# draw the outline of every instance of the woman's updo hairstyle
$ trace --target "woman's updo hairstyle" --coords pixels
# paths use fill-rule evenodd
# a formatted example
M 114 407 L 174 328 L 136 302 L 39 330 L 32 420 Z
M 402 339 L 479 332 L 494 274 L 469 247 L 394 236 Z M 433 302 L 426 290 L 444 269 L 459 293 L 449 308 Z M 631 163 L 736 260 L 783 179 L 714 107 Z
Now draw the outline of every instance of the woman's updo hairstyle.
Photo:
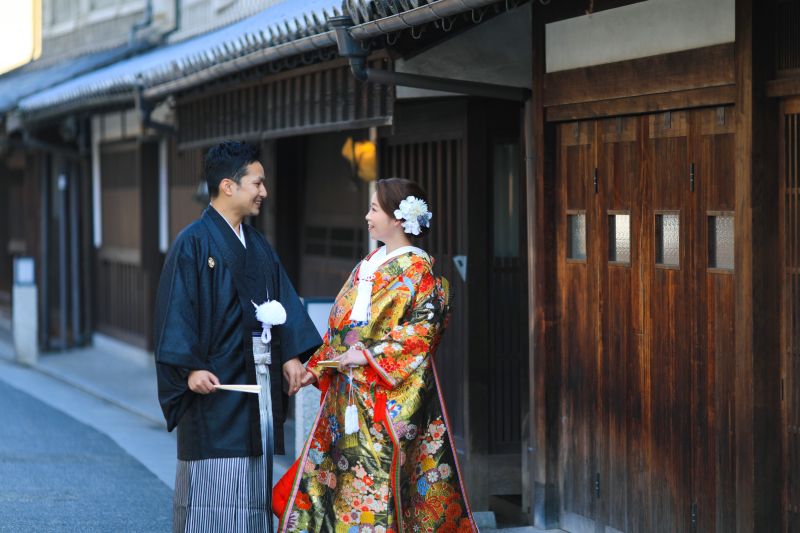
M 378 202 L 382 210 L 395 220 L 394 212 L 400 207 L 400 202 L 411 196 L 424 201 L 428 206 L 428 210 L 432 211 L 429 204 L 427 192 L 417 183 L 410 180 L 398 178 L 389 178 L 376 181 L 376 190 Z M 415 235 L 407 232 L 408 238 L 424 238 L 430 232 L 430 228 L 426 226 L 420 226 L 420 235 Z

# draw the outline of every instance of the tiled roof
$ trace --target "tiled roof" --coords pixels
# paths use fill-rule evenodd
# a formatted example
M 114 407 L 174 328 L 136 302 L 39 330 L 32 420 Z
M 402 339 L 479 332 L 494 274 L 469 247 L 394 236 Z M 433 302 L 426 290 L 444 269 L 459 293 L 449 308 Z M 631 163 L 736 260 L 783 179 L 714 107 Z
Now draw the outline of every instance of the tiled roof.
M 0 76 L 0 113 L 5 113 L 16 108 L 21 99 L 75 77 L 119 61 L 137 52 L 141 52 L 145 46 L 141 45 L 131 49 L 126 46 L 120 48 L 87 54 L 56 63 L 40 64 L 37 60 L 6 73 Z
M 334 4 L 338 4 L 337 0 L 287 0 L 281 3 L 222 29 L 175 44 L 161 47 L 80 76 L 23 99 L 18 106 L 25 113 L 35 113 L 46 110 L 51 111 L 69 107 L 104 96 L 132 93 L 140 77 L 145 87 L 162 84 L 231 60 L 248 55 L 256 51 L 276 47 L 329 32 L 326 17 L 340 15 Z M 330 34 L 327 45 L 333 45 L 335 41 Z

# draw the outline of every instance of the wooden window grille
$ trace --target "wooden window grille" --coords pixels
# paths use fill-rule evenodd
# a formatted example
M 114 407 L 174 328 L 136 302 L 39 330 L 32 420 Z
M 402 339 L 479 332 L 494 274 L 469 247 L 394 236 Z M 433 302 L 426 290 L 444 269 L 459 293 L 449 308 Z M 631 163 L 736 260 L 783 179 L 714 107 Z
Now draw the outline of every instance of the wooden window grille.
M 784 444 L 785 470 L 783 474 L 784 498 L 786 525 L 784 532 L 800 533 L 800 114 L 791 114 L 784 117 L 784 164 L 781 181 L 783 236 L 783 283 L 782 336 L 781 349 L 782 353 L 783 387 L 782 395 L 784 412 Z
M 786 0 L 777 2 L 777 19 L 776 23 L 777 33 L 777 70 L 782 71 L 800 69 L 800 2 L 793 0 Z

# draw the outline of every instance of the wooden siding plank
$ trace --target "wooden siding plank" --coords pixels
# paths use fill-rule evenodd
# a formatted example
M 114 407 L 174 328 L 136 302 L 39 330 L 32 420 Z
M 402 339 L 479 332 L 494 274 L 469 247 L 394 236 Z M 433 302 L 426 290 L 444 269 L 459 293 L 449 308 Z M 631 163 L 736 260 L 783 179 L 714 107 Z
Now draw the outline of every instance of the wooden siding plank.
M 571 120 L 580 120 L 613 116 L 628 115 L 711 106 L 732 104 L 735 99 L 735 88 L 733 84 L 720 86 L 650 95 L 597 101 L 550 107 L 546 109 L 547 120 L 557 122 Z
M 544 103 L 545 107 L 621 98 L 728 85 L 734 82 L 734 43 L 726 43 L 707 47 L 588 67 L 546 74 Z

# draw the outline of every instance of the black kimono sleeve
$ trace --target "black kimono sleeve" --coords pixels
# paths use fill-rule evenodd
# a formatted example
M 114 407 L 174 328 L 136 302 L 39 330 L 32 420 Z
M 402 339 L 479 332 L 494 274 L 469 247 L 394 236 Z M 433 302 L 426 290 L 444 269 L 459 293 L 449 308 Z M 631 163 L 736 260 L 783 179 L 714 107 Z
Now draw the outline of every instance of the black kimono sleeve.
M 196 395 L 188 387 L 187 379 L 191 370 L 212 370 L 206 362 L 206 351 L 201 340 L 201 319 L 199 295 L 198 270 L 193 252 L 192 237 L 177 238 L 167 255 L 160 280 L 156 301 L 155 318 L 155 355 L 157 368 L 159 400 L 170 432 L 175 428 Z

